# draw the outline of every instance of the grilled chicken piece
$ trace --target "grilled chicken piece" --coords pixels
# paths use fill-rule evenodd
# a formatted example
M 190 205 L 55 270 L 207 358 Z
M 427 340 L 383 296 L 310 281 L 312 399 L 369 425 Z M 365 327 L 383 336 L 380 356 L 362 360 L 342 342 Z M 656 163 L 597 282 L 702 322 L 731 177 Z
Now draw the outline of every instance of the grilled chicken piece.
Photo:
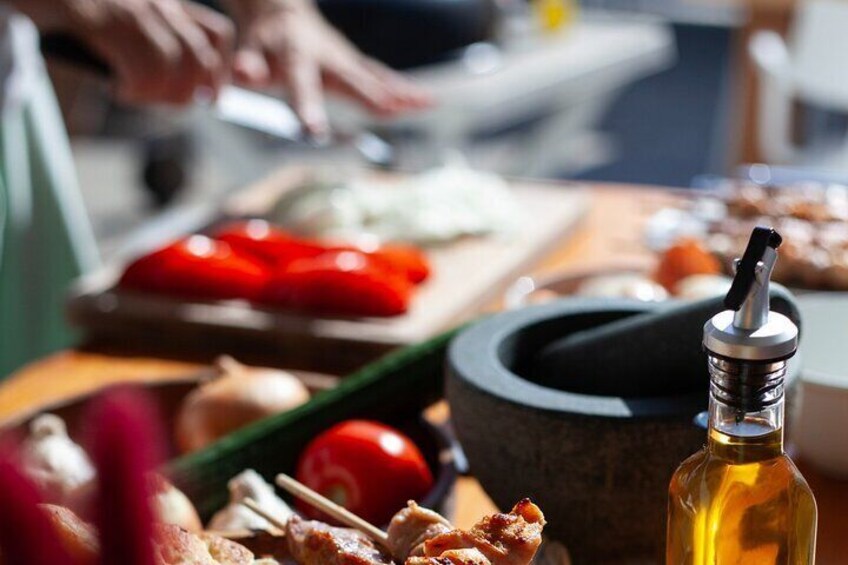
M 424 557 L 440 558 L 450 550 L 467 549 L 477 549 L 493 565 L 526 565 L 530 563 L 541 542 L 541 534 L 545 521 L 544 516 L 540 509 L 528 499 L 524 499 L 514 506 L 511 512 L 507 514 L 500 513 L 485 517 L 468 531 L 456 530 L 440 534 L 424 543 Z
M 491 565 L 491 562 L 478 549 L 458 549 L 456 550 L 448 550 L 438 557 L 412 557 L 407 560 L 405 565 Z
M 253 565 L 254 557 L 252 553 L 244 547 L 231 541 L 209 533 L 194 534 L 174 525 L 166 524 L 156 525 L 154 553 L 157 565 Z
M 286 529 L 286 537 L 290 553 L 296 562 L 301 565 L 394 565 L 391 557 L 380 549 L 369 537 L 355 530 L 333 527 L 317 521 L 306 521 L 296 516 L 289 518 Z
M 438 535 L 451 531 L 453 527 L 448 520 L 436 512 L 419 506 L 413 501 L 408 501 L 407 507 L 395 514 L 388 527 L 388 535 L 390 548 L 394 557 L 400 561 L 404 561 L 410 556 L 424 556 L 424 542 Z

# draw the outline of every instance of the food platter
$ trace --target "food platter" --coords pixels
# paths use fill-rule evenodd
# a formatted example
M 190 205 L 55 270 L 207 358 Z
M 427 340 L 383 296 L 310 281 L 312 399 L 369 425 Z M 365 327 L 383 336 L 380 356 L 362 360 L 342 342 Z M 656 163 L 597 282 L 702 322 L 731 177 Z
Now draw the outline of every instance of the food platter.
M 307 355 L 315 343 L 356 344 L 354 348 L 338 348 L 355 358 L 346 366 L 351 367 L 397 346 L 424 340 L 466 319 L 499 295 L 503 288 L 566 238 L 579 222 L 589 203 L 590 195 L 578 187 L 530 181 L 510 182 L 510 190 L 529 220 L 514 237 L 467 237 L 427 251 L 434 275 L 417 292 L 406 314 L 385 318 L 367 318 L 307 316 L 251 305 L 243 301 L 188 301 L 121 290 L 114 287 L 124 265 L 113 265 L 80 281 L 71 293 L 67 308 L 71 320 L 90 335 L 125 336 L 142 339 L 147 335 L 167 336 L 185 346 L 190 344 L 221 345 L 224 351 L 238 351 L 241 345 L 257 349 L 272 347 L 293 355 Z M 261 216 L 284 192 L 295 189 L 299 178 L 297 170 L 285 169 L 231 198 L 220 211 L 206 221 L 206 229 L 231 219 Z M 399 177 L 383 173 L 373 173 L 380 182 L 394 183 Z
M 848 216 L 848 184 L 831 180 L 789 180 L 782 184 L 756 182 L 737 179 L 712 180 L 706 190 L 696 192 L 683 206 L 659 210 L 648 223 L 646 236 L 649 245 L 659 251 L 683 237 L 698 240 L 720 259 L 728 272 L 732 269 L 733 259 L 741 255 L 745 239 L 755 225 L 767 225 L 776 228 L 785 238 L 780 250 L 781 258 L 774 274 L 774 281 L 796 289 L 829 291 L 848 291 L 848 231 L 844 222 Z
M 339 562 L 370 564 L 428 564 L 441 555 L 470 555 L 483 565 L 507 551 L 514 556 L 510 562 L 528 564 L 540 545 L 545 518 L 541 510 L 528 499 L 518 501 L 510 512 L 481 518 L 473 528 L 462 531 L 450 522 L 450 494 L 456 475 L 450 441 L 443 428 L 414 416 L 441 390 L 441 362 L 450 334 L 398 352 L 363 370 L 299 408 L 244 429 L 206 450 L 169 464 L 162 472 L 179 487 L 167 504 L 188 504 L 197 526 L 164 520 L 159 494 L 151 495 L 151 507 L 158 517 L 156 524 L 145 526 L 142 512 L 109 517 L 120 524 L 109 544 L 133 544 L 134 528 L 152 528 L 152 538 L 147 539 L 162 556 L 155 562 L 170 565 L 195 557 L 204 563 L 296 563 L 311 565 Z M 207 480 L 232 474 L 236 469 L 255 468 L 273 485 L 273 480 L 300 499 L 309 494 L 310 505 L 333 516 L 334 502 L 325 499 L 298 480 L 287 481 L 298 488 L 285 487 L 279 473 L 291 472 L 297 449 L 309 437 L 350 416 L 391 423 L 419 445 L 436 477 L 430 492 L 418 499 L 422 504 L 397 502 L 390 514 L 391 522 L 364 521 L 356 516 L 341 520 L 344 529 L 294 513 L 285 518 L 266 510 L 252 498 L 234 499 L 237 492 L 230 483 L 230 507 L 258 508 L 258 514 L 271 524 L 257 528 L 202 530 L 197 511 L 204 520 L 226 500 L 227 484 Z M 130 478 L 103 461 L 131 460 L 137 448 L 119 440 L 109 452 L 91 452 L 98 472 L 112 468 L 111 481 L 99 482 L 93 491 L 83 486 L 77 491 L 84 498 L 68 497 L 78 505 L 51 503 L 40 507 L 68 549 L 88 557 L 102 548 L 95 526 L 104 534 L 104 523 L 96 518 L 102 510 L 87 513 L 88 503 L 100 508 L 113 504 L 114 493 L 103 496 L 102 491 Z M 68 419 L 68 429 L 74 435 L 89 431 L 96 447 L 103 437 L 116 438 L 134 427 L 127 421 L 148 422 L 136 408 L 124 412 L 114 421 L 121 432 L 101 432 L 108 428 L 89 411 L 85 423 L 79 417 L 82 399 L 49 408 Z M 184 392 L 190 381 L 156 385 L 164 399 Z M 33 441 L 45 441 L 43 429 L 24 443 L 24 469 L 31 469 Z M 149 494 L 150 488 L 123 488 L 118 498 L 132 499 L 136 490 Z M 114 410 L 123 392 L 97 400 Z M 141 398 L 123 396 L 125 410 Z M 388 468 L 395 477 L 401 471 L 396 460 Z M 488 541 L 487 530 L 499 540 L 495 547 Z M 254 562 L 254 558 L 273 557 L 271 561 Z M 211 562 L 202 559 L 207 552 L 215 557 Z M 390 444 L 389 438 L 382 438 L 378 445 Z M 396 395 L 399 385 L 407 394 Z M 386 488 L 385 481 L 375 486 Z M 355 443 L 357 451 L 365 446 Z M 298 504 L 299 513 L 307 512 Z

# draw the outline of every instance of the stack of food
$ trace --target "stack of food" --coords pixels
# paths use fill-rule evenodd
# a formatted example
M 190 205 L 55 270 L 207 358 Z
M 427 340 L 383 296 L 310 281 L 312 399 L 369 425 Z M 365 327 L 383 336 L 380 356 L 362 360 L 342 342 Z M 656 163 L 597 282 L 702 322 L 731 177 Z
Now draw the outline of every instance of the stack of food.
M 543 540 L 541 536 L 545 522 L 543 512 L 527 498 L 516 504 L 510 512 L 486 516 L 468 530 L 458 529 L 441 515 L 411 502 L 392 518 L 386 538 L 379 541 L 356 529 L 337 527 L 318 521 L 305 520 L 296 515 L 280 520 L 285 527 L 282 532 L 272 529 L 278 544 L 271 557 L 256 555 L 242 544 L 225 538 L 226 533 L 191 532 L 173 524 L 154 524 L 152 541 L 154 565 L 272 565 L 280 563 L 277 556 L 300 565 L 391 565 L 395 564 L 418 565 L 529 565 Z M 39 507 L 46 517 L 70 559 L 56 564 L 84 565 L 97 563 L 101 553 L 101 544 L 96 529 L 65 507 L 43 504 Z M 36 561 L 24 561 L 16 565 L 25 565 Z
M 348 316 L 394 316 L 407 312 L 415 287 L 428 279 L 430 268 L 426 257 L 413 246 L 336 243 L 295 236 L 261 219 L 230 224 L 212 232 L 210 236 L 192 235 L 139 258 L 126 268 L 119 282 L 120 288 L 131 291 L 160 294 L 187 299 L 212 300 L 245 300 L 257 305 L 301 312 Z
M 40 564 L 73 565 L 131 563 L 141 565 L 233 565 L 288 562 L 304 564 L 423 564 L 512 565 L 529 564 L 540 545 L 545 516 L 529 499 L 520 502 L 508 513 L 486 516 L 469 530 L 456 529 L 446 518 L 413 502 L 431 487 L 432 479 L 420 453 L 410 440 L 395 430 L 370 422 L 346 422 L 317 437 L 303 453 L 298 469 L 302 482 L 289 479 L 319 511 L 346 512 L 302 483 L 311 481 L 319 489 L 379 523 L 389 522 L 387 533 L 354 516 L 354 530 L 304 518 L 290 508 L 258 474 L 248 469 L 229 481 L 231 503 L 213 516 L 206 532 L 189 500 L 160 476 L 150 474 L 147 413 L 136 409 L 136 398 L 120 398 L 94 412 L 92 458 L 68 437 L 62 420 L 48 414 L 33 422 L 31 436 L 21 445 L 20 468 L 8 456 L 0 459 L 0 505 L 10 515 L 21 516 L 19 522 L 5 521 L 0 527 L 0 562 L 18 565 Z M 253 552 L 244 531 L 268 530 L 273 548 Z M 314 515 L 316 508 L 303 506 Z
M 727 261 L 738 255 L 753 225 L 772 225 L 785 237 L 780 250 L 781 259 L 772 278 L 784 284 L 808 288 L 844 290 L 848 288 L 848 186 L 812 184 L 808 183 L 783 187 L 766 187 L 749 184 L 739 185 L 726 200 L 727 218 L 712 225 L 706 244 L 717 254 Z
M 784 236 L 784 242 L 780 250 L 781 258 L 776 267 L 772 279 L 785 285 L 813 289 L 848 290 L 848 185 L 807 182 L 780 186 L 766 186 L 743 181 L 726 181 L 717 193 L 697 199 L 683 215 L 676 215 L 673 222 L 657 221 L 653 229 L 655 238 L 661 240 L 674 240 L 680 234 L 694 235 L 713 253 L 720 259 L 726 272 L 731 272 L 734 259 L 741 256 L 752 228 L 758 225 L 772 226 Z

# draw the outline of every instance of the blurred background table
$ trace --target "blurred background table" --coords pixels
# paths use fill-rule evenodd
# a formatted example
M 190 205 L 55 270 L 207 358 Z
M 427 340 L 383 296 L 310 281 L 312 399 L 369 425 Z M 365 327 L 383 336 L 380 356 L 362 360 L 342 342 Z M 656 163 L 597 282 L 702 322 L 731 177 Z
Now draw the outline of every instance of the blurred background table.
M 99 351 L 95 348 L 65 351 L 31 364 L 0 384 L 0 422 L 47 405 L 119 382 L 147 382 L 183 378 L 202 366 L 191 360 L 165 359 L 117 351 Z M 538 273 L 567 269 L 583 269 L 619 261 L 651 261 L 651 256 L 641 243 L 643 224 L 655 210 L 686 197 L 680 192 L 624 185 L 599 185 L 594 187 L 590 213 L 577 231 L 540 265 Z M 800 466 L 813 489 L 819 506 L 819 526 L 817 564 L 822 565 L 843 565 L 848 551 L 848 482 L 827 478 L 801 462 Z M 482 515 L 495 507 L 473 477 L 463 477 L 458 481 L 455 520 L 459 526 L 468 527 Z M 430 411 L 432 417 L 444 418 L 447 408 L 443 404 Z
M 585 170 L 604 164 L 613 158 L 613 142 L 596 129 L 611 104 L 628 85 L 673 66 L 676 57 L 675 40 L 670 27 L 658 19 L 600 12 L 587 14 L 562 33 L 542 35 L 523 28 L 508 34 L 500 45 L 480 44 L 469 46 L 461 58 L 412 70 L 412 76 L 431 90 L 438 103 L 430 110 L 397 119 L 375 120 L 360 113 L 358 126 L 380 130 L 391 139 L 413 139 L 399 157 L 405 167 L 431 166 L 442 161 L 445 148 L 460 151 L 477 167 L 511 175 L 545 177 Z M 518 124 L 532 123 L 532 127 L 514 128 Z

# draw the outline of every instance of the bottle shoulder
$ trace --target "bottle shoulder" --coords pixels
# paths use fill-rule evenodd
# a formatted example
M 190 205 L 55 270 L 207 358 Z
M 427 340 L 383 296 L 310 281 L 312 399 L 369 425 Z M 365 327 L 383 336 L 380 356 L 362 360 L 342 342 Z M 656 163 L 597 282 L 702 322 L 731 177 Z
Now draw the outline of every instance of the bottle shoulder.
M 730 461 L 713 453 L 706 446 L 687 459 L 678 467 L 673 476 L 670 485 L 670 492 L 689 490 L 696 484 L 707 483 L 734 483 L 751 486 L 758 485 L 769 488 L 786 489 L 792 492 L 797 499 L 813 498 L 812 490 L 792 459 L 785 453 L 772 458 L 745 463 Z

